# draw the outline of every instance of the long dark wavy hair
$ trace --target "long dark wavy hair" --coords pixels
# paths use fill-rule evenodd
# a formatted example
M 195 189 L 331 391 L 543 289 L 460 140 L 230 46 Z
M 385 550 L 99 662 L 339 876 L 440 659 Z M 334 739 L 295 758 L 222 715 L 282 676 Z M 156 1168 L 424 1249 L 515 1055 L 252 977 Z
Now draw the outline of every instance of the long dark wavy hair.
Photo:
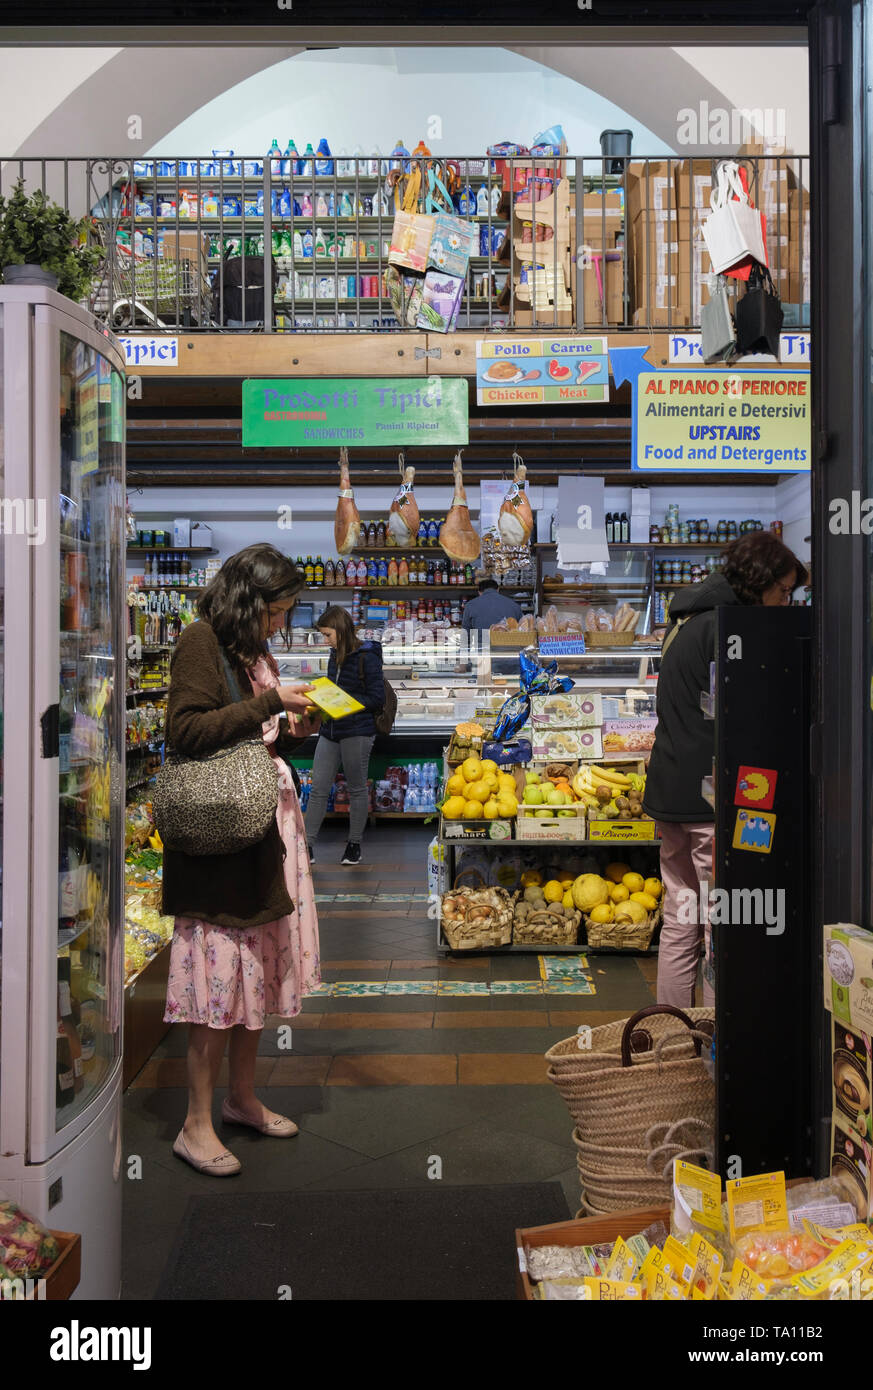
M 220 643 L 234 662 L 244 668 L 252 668 L 267 648 L 262 632 L 262 621 L 270 605 L 293 599 L 305 585 L 305 579 L 293 561 L 268 543 L 249 546 L 228 558 L 198 601 L 199 616 L 211 625 Z
M 341 671 L 343 665 L 348 656 L 362 646 L 357 637 L 353 623 L 348 611 L 341 606 L 329 606 L 317 621 L 318 629 L 330 628 L 335 630 L 337 634 L 336 655 L 337 672 Z
M 801 561 L 771 531 L 754 531 L 738 538 L 726 548 L 722 574 L 742 604 L 759 605 L 763 592 L 795 570 L 797 588 L 808 583 L 808 571 Z

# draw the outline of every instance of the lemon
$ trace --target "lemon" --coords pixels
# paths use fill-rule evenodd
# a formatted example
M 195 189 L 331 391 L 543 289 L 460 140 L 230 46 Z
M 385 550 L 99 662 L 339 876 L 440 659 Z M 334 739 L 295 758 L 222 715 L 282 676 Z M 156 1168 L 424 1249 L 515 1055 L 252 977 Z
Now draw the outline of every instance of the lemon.
M 499 786 L 499 781 L 498 777 L 495 773 L 485 772 L 482 777 L 482 781 L 489 789 L 492 793 L 498 790 Z
M 657 900 L 651 895 L 645 892 L 642 891 L 631 894 L 630 901 L 635 902 L 644 907 L 649 912 L 655 911 L 657 907 Z
M 465 808 L 465 800 L 464 796 L 452 795 L 443 803 L 442 810 L 443 818 L 451 820 L 458 819 L 463 817 Z
M 498 812 L 501 817 L 510 818 L 517 816 L 518 810 L 518 803 L 514 796 L 504 795 L 500 795 L 497 799 Z
M 477 780 L 468 783 L 466 790 L 467 798 L 485 803 L 489 799 L 491 790 L 483 780 Z
M 466 788 L 466 783 L 462 773 L 454 773 L 448 780 L 446 784 L 446 793 L 450 796 L 463 796 Z
M 613 862 L 608 865 L 605 871 L 605 877 L 615 883 L 621 882 L 626 874 L 630 872 L 630 866 L 622 862 Z
M 660 880 L 656 876 L 645 879 L 643 891 L 655 899 L 659 899 L 663 890 L 663 886 Z
M 490 800 L 483 806 L 483 817 L 488 820 L 496 819 L 499 813 L 497 802 Z
M 463 810 L 463 818 L 468 819 L 482 819 L 484 807 L 481 801 L 471 799 L 465 802 Z
M 511 793 L 514 797 L 516 794 L 516 785 L 515 778 L 508 774 L 504 773 L 498 773 L 498 784 L 499 790 Z
M 595 906 L 590 913 L 590 918 L 592 922 L 599 923 L 607 923 L 613 921 L 615 914 L 613 905 L 610 903 Z
M 482 766 L 480 760 L 476 757 L 471 756 L 465 760 L 461 767 L 462 774 L 466 782 L 474 782 L 480 780 Z
M 483 773 L 498 774 L 499 770 L 496 762 L 490 759 L 485 759 L 481 761 L 481 768 Z
M 572 893 L 566 890 L 561 900 L 563 906 L 572 910 L 575 906 L 573 899 Z
M 553 903 L 560 902 L 564 895 L 563 885 L 558 880 L 552 879 L 545 884 L 544 889 L 544 896 L 547 902 Z
M 610 890 L 610 897 L 613 902 L 616 903 L 628 900 L 630 896 L 629 889 L 623 883 L 613 884 Z
M 521 885 L 525 887 L 537 885 L 542 885 L 542 875 L 539 870 L 525 870 L 521 876 Z
M 561 884 L 566 887 L 572 884 L 575 880 L 575 875 L 568 872 L 559 872 L 556 876 Z
M 644 879 L 640 874 L 632 872 L 628 872 L 623 875 L 621 882 L 628 888 L 630 895 L 643 891 L 644 886 Z

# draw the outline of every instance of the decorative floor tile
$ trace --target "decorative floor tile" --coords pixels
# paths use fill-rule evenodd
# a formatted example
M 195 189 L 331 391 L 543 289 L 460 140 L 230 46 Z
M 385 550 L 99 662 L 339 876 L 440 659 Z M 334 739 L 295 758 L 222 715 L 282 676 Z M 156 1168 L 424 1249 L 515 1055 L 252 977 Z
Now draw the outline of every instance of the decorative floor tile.
M 490 990 L 491 995 L 505 994 L 541 994 L 544 989 L 543 983 L 539 981 L 491 981 Z
M 410 901 L 412 894 L 376 893 L 374 901 L 380 902 L 387 901 Z
M 317 903 L 330 902 L 334 900 L 335 894 L 320 894 L 316 893 L 313 900 Z
M 333 995 L 334 985 L 330 983 L 321 983 L 310 988 L 307 992 L 306 997 L 321 996 L 328 996 Z
M 342 902 L 373 902 L 375 894 L 336 894 L 333 901 Z
M 393 980 L 385 984 L 384 995 L 436 995 L 438 982 L 434 980 L 430 981 L 424 980 L 415 981 Z
M 546 979 L 581 973 L 586 973 L 589 969 L 588 958 L 584 955 L 568 955 L 540 957 L 541 974 L 542 978 Z
M 561 980 L 556 979 L 550 980 L 544 988 L 544 994 L 567 994 L 594 995 L 596 991 L 593 982 L 581 976 L 571 977 Z
M 383 995 L 385 991 L 385 981 L 378 982 L 337 982 L 334 986 L 334 997 L 374 995 Z
M 490 993 L 490 985 L 484 982 L 456 981 L 440 980 L 438 986 L 438 994 L 443 996 L 474 995 L 486 995 Z

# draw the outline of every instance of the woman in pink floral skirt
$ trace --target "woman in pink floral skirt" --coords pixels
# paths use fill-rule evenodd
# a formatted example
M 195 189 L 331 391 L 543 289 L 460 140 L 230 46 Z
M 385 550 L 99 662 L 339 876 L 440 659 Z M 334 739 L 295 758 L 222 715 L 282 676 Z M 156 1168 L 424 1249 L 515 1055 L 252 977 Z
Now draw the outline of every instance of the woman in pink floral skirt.
M 176 1154 L 201 1172 L 230 1177 L 242 1168 L 216 1135 L 212 1115 L 213 1092 L 229 1034 L 229 1090 L 222 1107 L 222 1119 L 280 1139 L 297 1134 L 297 1125 L 267 1108 L 254 1093 L 255 1063 L 266 1016 L 296 1017 L 307 992 L 320 982 L 318 927 L 305 831 L 291 771 L 282 757 L 317 729 L 317 720 L 307 719 L 307 686 L 283 686 L 266 642 L 283 624 L 304 581 L 293 563 L 270 545 L 255 545 L 230 558 L 199 600 L 200 620 L 183 631 L 173 654 L 167 721 L 168 746 L 190 757 L 200 757 L 260 732 L 275 761 L 279 793 L 276 819 L 263 842 L 235 854 L 194 856 L 164 848 L 163 912 L 175 916 L 165 1020 L 189 1024 L 188 1067 L 189 1099 L 186 1121 L 173 1147 Z

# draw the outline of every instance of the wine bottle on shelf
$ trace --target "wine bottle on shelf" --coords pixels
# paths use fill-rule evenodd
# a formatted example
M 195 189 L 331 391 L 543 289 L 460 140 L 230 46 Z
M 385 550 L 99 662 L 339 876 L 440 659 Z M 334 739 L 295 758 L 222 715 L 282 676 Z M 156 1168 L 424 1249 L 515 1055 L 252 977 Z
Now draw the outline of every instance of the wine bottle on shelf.
M 315 563 L 315 586 L 319 588 L 324 587 L 325 573 L 324 563 L 322 557 L 318 556 Z
M 56 1058 L 56 1107 L 60 1109 L 73 1102 L 75 1093 L 75 1078 L 69 1038 L 58 1010 L 57 1025 Z
M 606 540 L 608 544 L 612 544 L 614 540 L 614 518 L 612 513 L 607 513 L 605 522 Z
M 314 581 L 315 569 L 313 560 L 311 556 L 307 556 L 305 567 L 305 576 L 307 587 L 314 587 Z
M 629 543 L 630 529 L 628 513 L 624 512 L 621 515 L 621 541 L 625 544 Z

